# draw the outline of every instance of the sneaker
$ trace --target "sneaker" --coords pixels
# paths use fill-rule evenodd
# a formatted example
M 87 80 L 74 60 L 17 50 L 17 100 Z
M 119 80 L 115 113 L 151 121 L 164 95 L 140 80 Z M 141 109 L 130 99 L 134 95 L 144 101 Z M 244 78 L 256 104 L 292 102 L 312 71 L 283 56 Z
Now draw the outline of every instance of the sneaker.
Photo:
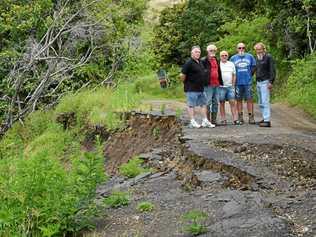
M 263 127 L 271 127 L 271 122 L 269 121 L 264 121 L 258 124 L 260 125 L 258 126 Z
M 193 119 L 192 119 L 189 126 L 191 128 L 199 128 L 202 126 L 200 125 Z
M 249 118 L 248 123 L 251 124 L 255 124 L 254 115 L 253 114 L 249 114 Z
M 213 128 L 216 126 L 210 122 L 206 119 L 203 119 L 201 126 L 204 127 Z

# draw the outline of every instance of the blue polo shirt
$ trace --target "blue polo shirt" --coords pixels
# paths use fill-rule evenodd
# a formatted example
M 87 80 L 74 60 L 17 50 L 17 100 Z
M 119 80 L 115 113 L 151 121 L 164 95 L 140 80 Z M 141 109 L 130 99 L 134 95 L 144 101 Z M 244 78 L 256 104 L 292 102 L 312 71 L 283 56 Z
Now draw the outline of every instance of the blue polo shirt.
M 230 61 L 231 61 L 235 64 L 236 70 L 236 85 L 251 85 L 252 81 L 252 70 L 256 65 L 256 61 L 254 57 L 250 54 L 249 53 L 245 53 L 242 57 L 241 55 L 237 54 L 231 57 Z

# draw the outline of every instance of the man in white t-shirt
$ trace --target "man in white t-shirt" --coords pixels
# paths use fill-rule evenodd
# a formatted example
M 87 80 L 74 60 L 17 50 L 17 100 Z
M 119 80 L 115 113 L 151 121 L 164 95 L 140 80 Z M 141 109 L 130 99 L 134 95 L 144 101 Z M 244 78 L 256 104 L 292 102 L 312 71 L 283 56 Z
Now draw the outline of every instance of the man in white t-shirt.
M 223 85 L 224 86 L 220 86 L 219 91 L 220 110 L 221 122 L 222 125 L 227 125 L 227 123 L 225 111 L 225 101 L 229 101 L 230 106 L 233 120 L 233 124 L 237 125 L 241 124 L 240 123 L 237 118 L 237 112 L 235 96 L 236 71 L 234 63 L 228 61 L 228 52 L 226 51 L 221 51 L 220 54 L 220 66 L 222 75 Z

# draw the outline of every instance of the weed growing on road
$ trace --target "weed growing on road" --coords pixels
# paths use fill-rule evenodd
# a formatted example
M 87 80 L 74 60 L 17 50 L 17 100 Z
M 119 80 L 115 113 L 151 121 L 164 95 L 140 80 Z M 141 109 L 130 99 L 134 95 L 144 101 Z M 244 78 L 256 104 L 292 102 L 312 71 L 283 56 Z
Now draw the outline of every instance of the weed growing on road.
M 183 220 L 187 222 L 188 223 L 184 226 L 184 230 L 189 233 L 195 236 L 202 234 L 207 232 L 207 229 L 204 222 L 205 222 L 208 217 L 209 216 L 205 213 L 199 210 L 191 210 L 183 215 Z
M 137 209 L 138 211 L 143 212 L 149 212 L 153 211 L 154 207 L 154 205 L 152 203 L 148 202 L 144 201 L 146 202 L 142 202 L 138 204 Z
M 104 204 L 108 207 L 116 208 L 124 206 L 127 206 L 129 203 L 130 197 L 129 193 L 125 192 L 121 192 L 115 191 L 109 196 L 103 200 Z

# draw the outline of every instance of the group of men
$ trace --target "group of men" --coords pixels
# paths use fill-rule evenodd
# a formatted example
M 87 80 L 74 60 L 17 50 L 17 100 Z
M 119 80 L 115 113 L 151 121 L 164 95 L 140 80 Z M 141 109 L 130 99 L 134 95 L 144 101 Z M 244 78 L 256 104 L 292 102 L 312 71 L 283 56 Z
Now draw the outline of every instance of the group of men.
M 207 127 L 213 128 L 217 123 L 218 103 L 220 108 L 220 125 L 227 125 L 225 109 L 225 102 L 229 101 L 232 117 L 232 123 L 236 125 L 240 125 L 244 123 L 243 107 L 243 100 L 247 103 L 248 121 L 249 124 L 256 124 L 254 117 L 252 82 L 252 76 L 256 75 L 258 101 L 259 107 L 262 114 L 262 120 L 258 123 L 260 127 L 271 127 L 270 92 L 276 75 L 275 71 L 275 67 L 272 56 L 266 52 L 266 48 L 264 44 L 260 42 L 255 44 L 256 58 L 251 54 L 246 52 L 246 48 L 244 43 L 241 42 L 237 44 L 237 53 L 228 60 L 229 56 L 227 51 L 220 51 L 220 60 L 216 59 L 217 47 L 213 44 L 207 45 L 207 56 L 201 59 L 201 50 L 199 46 L 193 46 L 191 52 L 191 58 L 183 65 L 180 77 L 184 84 L 184 89 L 187 100 L 188 112 L 190 119 L 190 127 L 194 128 Z M 195 109 L 200 106 L 203 118 L 200 125 L 195 118 Z

